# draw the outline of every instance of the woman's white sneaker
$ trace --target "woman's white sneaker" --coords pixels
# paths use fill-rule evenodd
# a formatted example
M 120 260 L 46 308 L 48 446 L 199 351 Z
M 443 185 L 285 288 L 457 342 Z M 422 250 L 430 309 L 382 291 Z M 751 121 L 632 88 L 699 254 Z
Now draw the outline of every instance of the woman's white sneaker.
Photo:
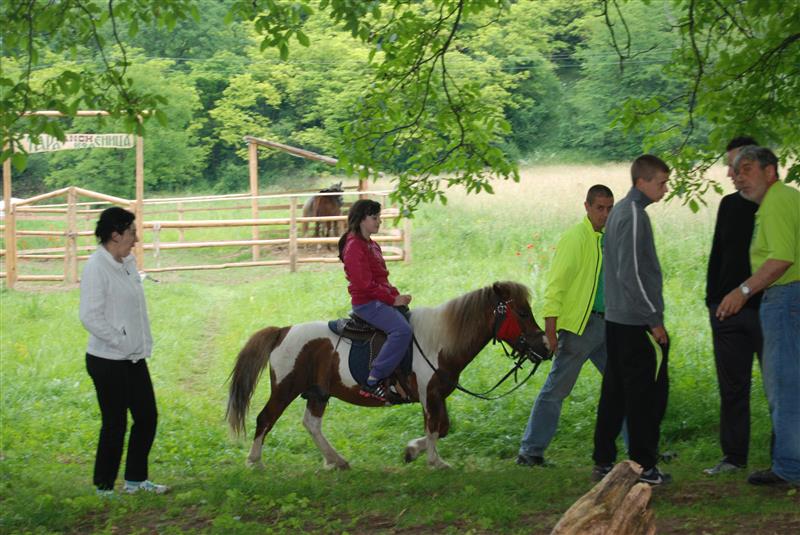
M 149 492 L 157 494 L 163 494 L 169 491 L 169 487 L 165 485 L 156 484 L 148 480 L 137 482 L 127 481 L 126 479 L 124 486 L 124 492 L 131 494 L 141 491 Z

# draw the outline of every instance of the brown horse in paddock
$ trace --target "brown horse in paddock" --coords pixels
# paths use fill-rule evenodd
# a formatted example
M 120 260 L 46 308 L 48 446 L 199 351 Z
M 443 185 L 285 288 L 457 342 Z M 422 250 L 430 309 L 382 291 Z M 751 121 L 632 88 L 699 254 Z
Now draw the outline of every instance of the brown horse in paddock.
M 412 370 L 408 382 L 411 386 L 410 399 L 422 403 L 425 435 L 409 442 L 405 450 L 405 462 L 410 462 L 426 450 L 428 465 L 445 469 L 450 466 L 438 455 L 436 441 L 448 435 L 449 421 L 445 399 L 455 388 L 462 371 L 492 339 L 508 342 L 515 351 L 534 359 L 548 354 L 546 338 L 534 319 L 529 303 L 529 291 L 525 286 L 512 282 L 497 282 L 492 285 L 463 295 L 434 308 L 414 308 L 410 322 L 418 343 L 413 350 Z M 248 465 L 260 467 L 263 446 L 267 434 L 290 403 L 300 395 L 308 398 L 303 423 L 323 455 L 325 468 L 349 469 L 349 464 L 330 444 L 322 433 L 322 419 L 330 396 L 350 403 L 365 406 L 381 406 L 382 402 L 358 395 L 359 387 L 351 374 L 348 361 L 351 343 L 330 331 L 326 322 L 318 321 L 286 327 L 267 327 L 253 334 L 239 354 L 231 378 L 226 419 L 235 433 L 244 431 L 246 413 L 259 377 L 269 362 L 271 387 L 269 400 L 257 417 L 254 439 L 247 460 Z
M 342 195 L 332 195 L 318 196 L 316 195 L 309 198 L 303 206 L 303 217 L 312 217 L 339 216 L 344 202 Z M 344 222 L 331 221 L 315 222 L 314 237 L 332 237 L 341 235 L 344 231 Z M 343 191 L 341 182 L 332 185 L 328 188 L 320 190 L 320 193 L 334 193 Z M 303 222 L 303 235 L 307 235 L 308 231 L 308 222 Z

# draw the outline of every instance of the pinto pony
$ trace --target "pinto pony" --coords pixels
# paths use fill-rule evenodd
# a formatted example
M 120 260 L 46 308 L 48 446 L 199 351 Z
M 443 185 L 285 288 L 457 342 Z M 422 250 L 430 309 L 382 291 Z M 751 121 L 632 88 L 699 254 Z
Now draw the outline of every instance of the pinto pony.
M 525 286 L 512 282 L 498 282 L 490 286 L 470 292 L 434 308 L 414 308 L 410 321 L 418 344 L 414 344 L 412 367 L 408 382 L 411 387 L 410 399 L 422 405 L 425 435 L 409 442 L 405 450 L 405 460 L 410 463 L 424 451 L 430 466 L 440 468 L 450 467 L 437 453 L 436 442 L 448 434 L 449 422 L 445 399 L 455 389 L 461 372 L 492 339 L 508 343 L 515 351 L 533 358 L 548 354 L 546 338 L 534 319 L 529 303 L 529 291 Z M 261 467 L 262 450 L 266 436 L 288 405 L 300 395 L 307 399 L 303 423 L 322 454 L 326 468 L 349 469 L 349 464 L 330 444 L 322 433 L 322 419 L 330 396 L 355 404 L 365 406 L 382 406 L 380 401 L 360 396 L 358 385 L 352 376 L 348 364 L 350 342 L 330 331 L 326 322 L 318 321 L 286 327 L 267 327 L 253 334 L 238 355 L 231 377 L 227 410 L 227 419 L 233 431 L 239 433 L 244 430 L 246 412 L 259 377 L 269 362 L 271 387 L 269 400 L 257 417 L 254 438 L 247 460 L 247 465 Z
M 328 195 L 320 196 L 316 195 L 309 198 L 303 206 L 303 217 L 313 217 L 340 216 L 342 207 L 344 202 L 342 195 Z M 314 237 L 331 237 L 340 235 L 343 231 L 339 232 L 339 228 L 344 226 L 342 222 L 332 221 L 315 222 Z M 321 189 L 319 193 L 329 193 L 342 192 L 342 182 L 332 184 L 329 188 Z M 303 234 L 307 236 L 308 230 L 308 222 L 303 222 Z

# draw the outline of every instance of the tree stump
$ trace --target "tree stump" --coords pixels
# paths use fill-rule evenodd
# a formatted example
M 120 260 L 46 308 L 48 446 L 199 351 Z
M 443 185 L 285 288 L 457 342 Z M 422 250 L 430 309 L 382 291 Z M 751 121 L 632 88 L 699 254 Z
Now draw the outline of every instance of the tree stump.
M 652 491 L 648 484 L 637 482 L 642 471 L 639 465 L 631 461 L 625 461 L 616 465 L 608 475 L 571 506 L 552 530 L 551 535 L 654 535 L 656 531 L 654 515 L 648 506 Z

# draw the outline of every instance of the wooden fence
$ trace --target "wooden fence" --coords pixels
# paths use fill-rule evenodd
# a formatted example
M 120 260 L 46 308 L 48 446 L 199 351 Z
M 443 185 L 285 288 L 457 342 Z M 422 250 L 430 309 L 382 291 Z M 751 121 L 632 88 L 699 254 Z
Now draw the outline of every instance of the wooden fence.
M 411 229 L 409 220 L 400 218 L 399 210 L 389 203 L 389 191 L 359 191 L 346 188 L 342 193 L 323 193 L 308 191 L 258 195 L 245 194 L 147 199 L 143 199 L 140 241 L 134 251 L 140 270 L 146 273 L 287 265 L 293 273 L 299 264 L 339 262 L 336 253 L 337 237 L 312 236 L 314 225 L 319 222 L 346 222 L 346 215 L 327 217 L 302 217 L 303 202 L 312 195 L 343 195 L 346 205 L 355 198 L 368 196 L 381 202 L 384 228 L 372 238 L 381 244 L 387 261 L 411 261 Z M 69 187 L 15 202 L 3 219 L 4 249 L 0 250 L 4 265 L 0 274 L 8 288 L 13 288 L 17 281 L 51 281 L 78 282 L 79 261 L 85 260 L 96 246 L 93 230 L 99 212 L 112 203 L 135 211 L 137 202 L 75 187 Z M 234 260 L 217 255 L 217 262 L 209 262 L 207 257 L 198 258 L 191 251 L 227 248 L 228 255 L 239 256 Z M 248 217 L 217 219 L 211 217 L 223 210 L 238 216 L 237 212 L 246 213 Z M 52 268 L 54 262 L 64 264 L 60 273 L 42 272 Z M 66 197 L 66 203 L 41 204 L 58 197 Z M 199 231 L 203 232 L 203 239 L 189 239 Z M 168 251 L 181 250 L 188 251 L 172 257 Z M 301 231 L 304 224 L 312 231 L 306 234 Z M 342 230 L 347 223 L 339 223 Z

